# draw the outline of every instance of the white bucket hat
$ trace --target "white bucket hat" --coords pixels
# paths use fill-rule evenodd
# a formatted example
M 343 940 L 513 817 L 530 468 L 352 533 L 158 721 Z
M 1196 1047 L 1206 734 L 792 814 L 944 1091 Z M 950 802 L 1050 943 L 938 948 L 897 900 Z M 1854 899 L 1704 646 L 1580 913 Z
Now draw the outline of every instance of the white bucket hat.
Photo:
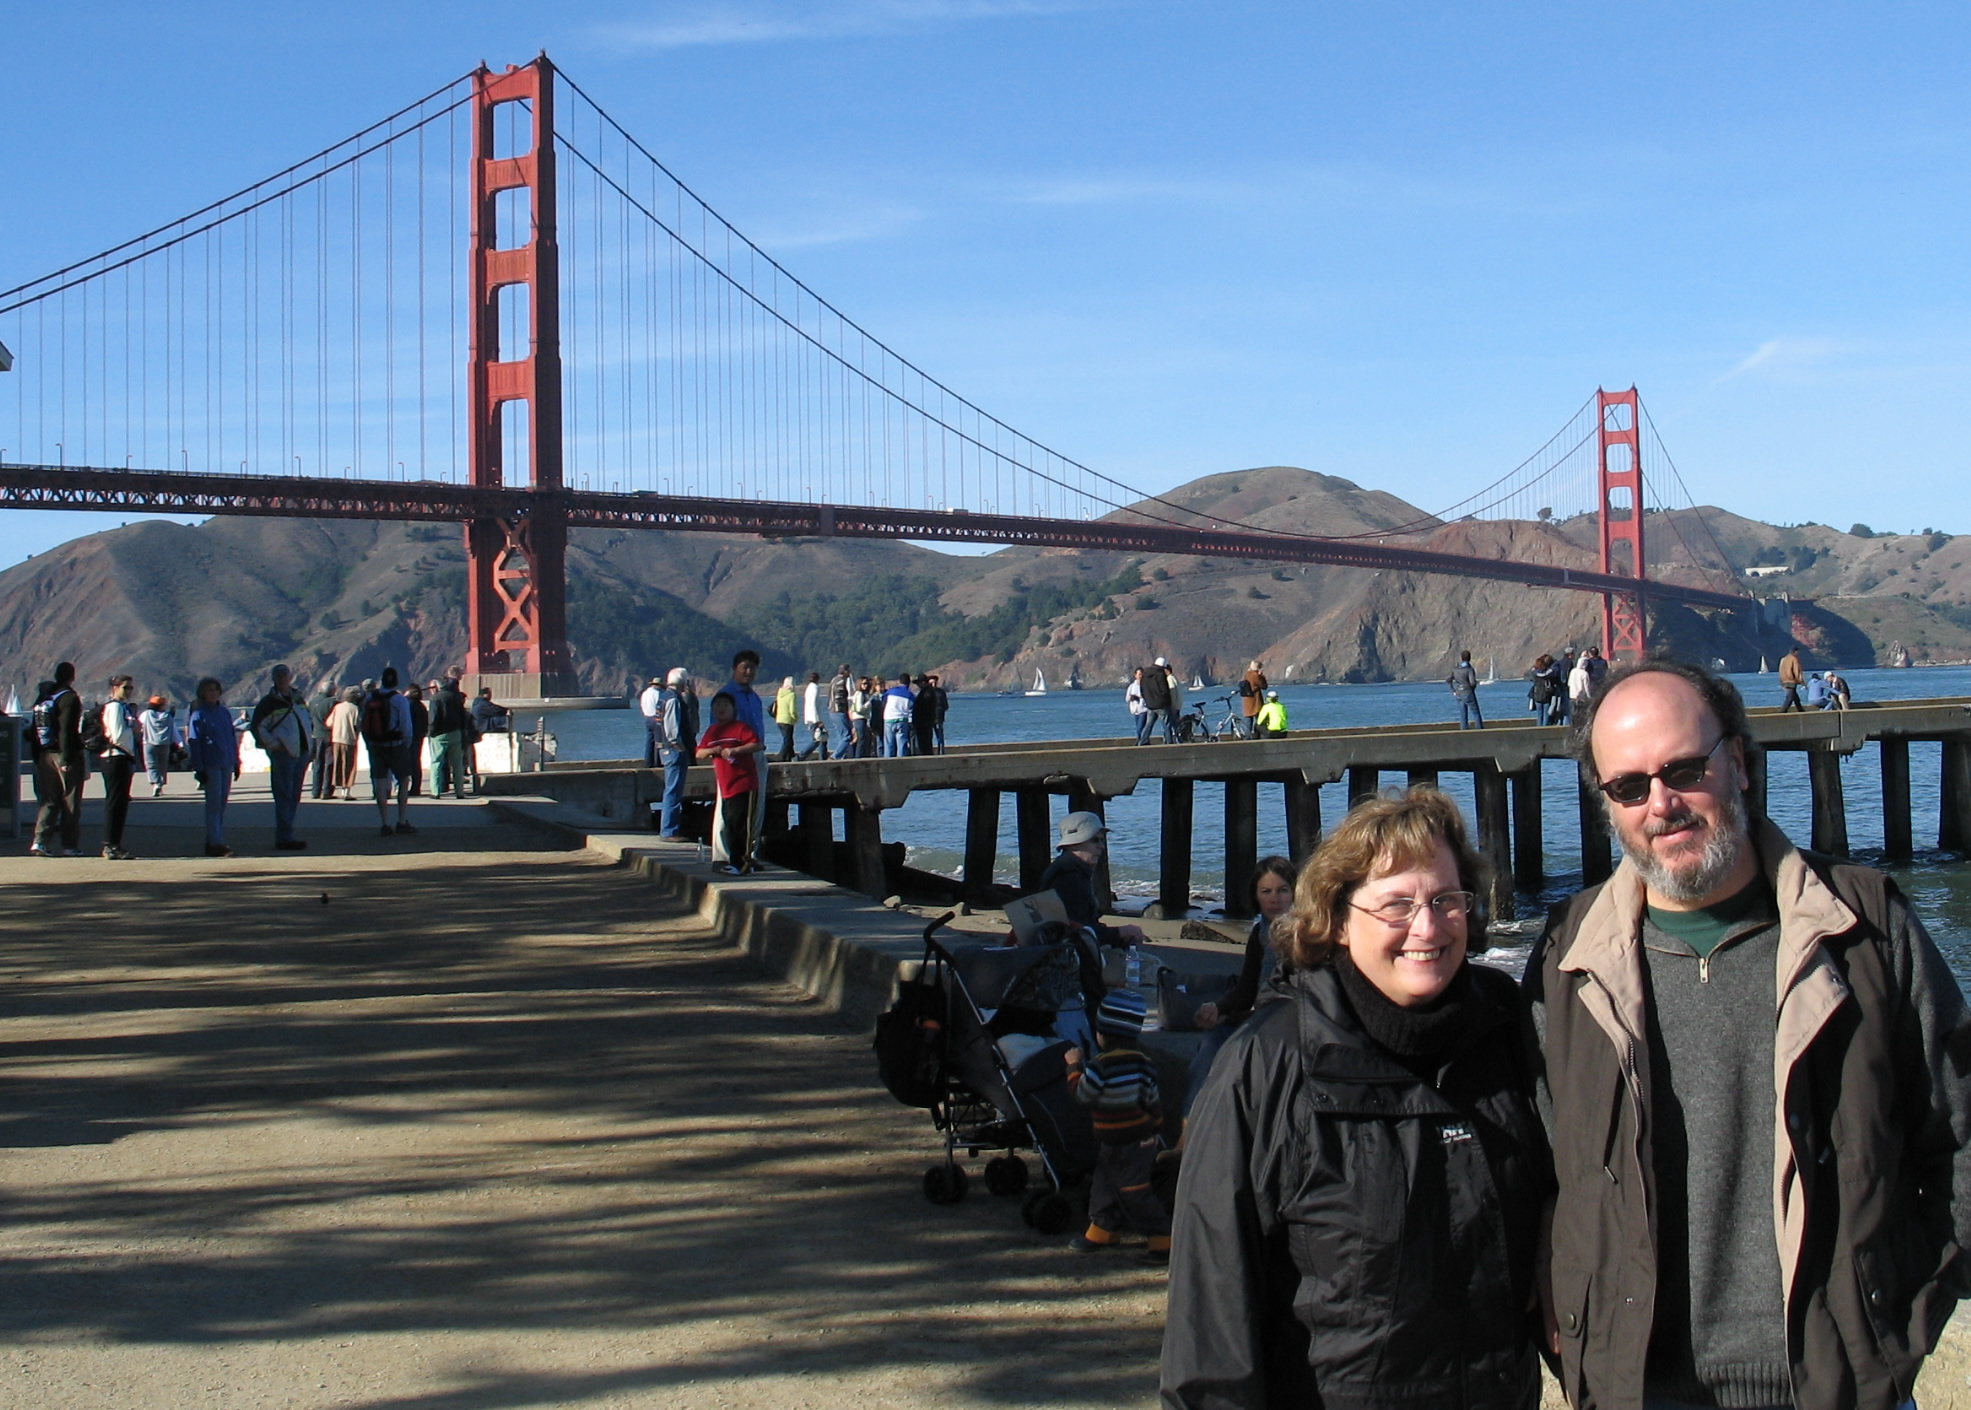
M 1105 835 L 1107 830 L 1101 816 L 1089 811 L 1070 812 L 1059 825 L 1061 847 L 1068 847 L 1091 841 Z

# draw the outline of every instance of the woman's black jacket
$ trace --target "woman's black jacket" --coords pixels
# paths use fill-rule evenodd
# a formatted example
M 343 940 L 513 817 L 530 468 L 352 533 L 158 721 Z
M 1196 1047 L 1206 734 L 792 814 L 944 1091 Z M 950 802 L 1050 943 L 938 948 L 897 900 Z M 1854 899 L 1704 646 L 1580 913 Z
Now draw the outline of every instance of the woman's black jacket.
M 1178 1192 L 1162 1373 L 1162 1403 L 1173 1410 L 1317 1406 L 1329 1410 L 1532 1410 L 1540 1390 L 1532 1279 L 1539 1212 L 1552 1182 L 1547 1146 L 1531 1101 L 1530 1029 L 1516 983 L 1501 972 L 1470 965 L 1472 1001 L 1482 1015 L 1430 1082 L 1417 1077 L 1365 1033 L 1332 966 L 1295 973 L 1282 982 L 1285 1000 L 1263 1003 L 1220 1053 L 1191 1116 Z

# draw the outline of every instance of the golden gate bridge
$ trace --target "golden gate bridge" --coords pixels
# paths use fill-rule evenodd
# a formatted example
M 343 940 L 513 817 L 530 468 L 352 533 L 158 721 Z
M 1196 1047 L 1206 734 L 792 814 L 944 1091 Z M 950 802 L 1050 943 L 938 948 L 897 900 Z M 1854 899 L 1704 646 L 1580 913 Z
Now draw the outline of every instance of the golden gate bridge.
M 545 56 L 497 74 L 481 67 L 295 165 L 172 222 L 0 294 L 0 342 L 16 355 L 0 396 L 0 507 L 446 521 L 465 526 L 469 671 L 523 697 L 573 693 L 565 620 L 565 547 L 570 527 L 607 527 L 1077 548 L 1442 573 L 1601 594 L 1605 652 L 1630 657 L 1646 649 L 1647 598 L 1721 610 L 1748 606 L 1722 547 L 1683 544 L 1692 582 L 1650 580 L 1643 530 L 1678 477 L 1635 390 L 1597 391 L 1536 454 L 1455 507 L 1370 533 L 1325 536 L 1218 517 L 1133 488 L 1016 430 L 919 368 L 830 304 L 719 215 Z M 1462 519 L 1548 519 L 1594 516 L 1596 567 L 1440 551 L 1429 540 Z

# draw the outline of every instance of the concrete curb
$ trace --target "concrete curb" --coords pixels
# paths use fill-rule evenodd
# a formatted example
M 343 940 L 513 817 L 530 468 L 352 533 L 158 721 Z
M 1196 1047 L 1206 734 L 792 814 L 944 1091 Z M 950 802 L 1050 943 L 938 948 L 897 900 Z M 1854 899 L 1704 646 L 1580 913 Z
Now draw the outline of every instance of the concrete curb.
M 814 878 L 777 868 L 744 879 L 716 874 L 696 844 L 662 842 L 647 832 L 627 832 L 615 821 L 541 796 L 489 799 L 499 816 L 580 841 L 586 849 L 634 872 L 654 885 L 660 894 L 691 907 L 703 920 L 772 975 L 794 984 L 850 1026 L 868 1031 L 894 998 L 900 970 L 922 959 L 924 920 L 910 912 L 895 912 Z

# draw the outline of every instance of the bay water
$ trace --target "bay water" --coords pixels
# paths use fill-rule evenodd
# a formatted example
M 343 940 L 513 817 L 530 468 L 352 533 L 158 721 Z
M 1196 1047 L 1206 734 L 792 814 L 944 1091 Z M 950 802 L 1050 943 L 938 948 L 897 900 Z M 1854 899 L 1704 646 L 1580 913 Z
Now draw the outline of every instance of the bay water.
M 1971 988 L 1971 870 L 1956 853 L 1935 851 L 1939 811 L 1941 746 L 1915 742 L 1910 749 L 1915 859 L 1893 871 L 1964 984 Z M 948 745 L 1059 740 L 1133 740 L 1134 730 L 1119 688 L 1053 692 L 1043 697 L 953 694 L 946 729 Z M 1278 685 L 1293 728 L 1353 728 L 1456 720 L 1456 706 L 1442 683 L 1395 683 L 1383 685 Z M 1113 885 L 1124 910 L 1145 904 L 1156 892 L 1160 819 L 1159 783 L 1146 779 L 1133 794 L 1108 801 Z M 912 866 L 955 876 L 962 858 L 967 795 L 960 789 L 916 792 L 904 806 L 882 815 L 885 840 L 905 842 Z M 1534 917 L 1581 886 L 1579 836 L 1572 764 L 1550 760 L 1544 768 L 1546 882 L 1541 891 L 1518 898 L 1521 917 Z M 554 712 L 545 717 L 564 762 L 641 759 L 645 729 L 636 710 Z M 1195 788 L 1193 867 L 1194 906 L 1200 914 L 1218 913 L 1223 903 L 1223 786 L 1200 782 Z M 1857 702 L 1971 696 L 1971 666 L 1898 670 L 1870 669 L 1845 672 Z M 1878 752 L 1871 746 L 1842 761 L 1851 848 L 1857 859 L 1878 864 L 1883 837 Z M 1783 751 L 1769 760 L 1769 813 L 1799 845 L 1810 837 L 1810 798 L 1805 754 Z M 1287 851 L 1283 785 L 1259 785 L 1260 854 Z M 1526 682 L 1502 681 L 1479 691 L 1487 717 L 1497 720 L 1527 718 Z M 1732 676 L 1750 706 L 1777 705 L 1781 694 L 1775 674 Z M 997 879 L 1017 880 L 1011 796 L 1003 801 Z M 1525 949 L 1538 920 L 1498 928 L 1501 952 L 1487 958 L 1508 964 Z M 1470 775 L 1445 773 L 1442 786 L 1473 817 Z M 1322 816 L 1330 825 L 1345 811 L 1345 784 L 1322 788 Z M 1213 720 L 1224 714 L 1221 686 L 1189 695 L 1210 701 Z M 1051 800 L 1056 821 L 1066 812 L 1066 799 Z M 531 729 L 534 716 L 515 722 Z

